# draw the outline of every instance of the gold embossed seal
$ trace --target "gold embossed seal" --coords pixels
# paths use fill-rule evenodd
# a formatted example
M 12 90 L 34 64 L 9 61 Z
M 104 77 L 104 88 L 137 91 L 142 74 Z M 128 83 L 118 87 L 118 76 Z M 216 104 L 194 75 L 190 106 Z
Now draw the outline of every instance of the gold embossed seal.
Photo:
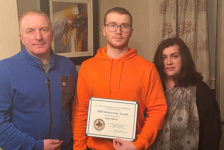
M 96 119 L 94 122 L 94 127 L 96 130 L 100 130 L 99 131 L 104 129 L 105 125 L 104 121 L 101 119 Z

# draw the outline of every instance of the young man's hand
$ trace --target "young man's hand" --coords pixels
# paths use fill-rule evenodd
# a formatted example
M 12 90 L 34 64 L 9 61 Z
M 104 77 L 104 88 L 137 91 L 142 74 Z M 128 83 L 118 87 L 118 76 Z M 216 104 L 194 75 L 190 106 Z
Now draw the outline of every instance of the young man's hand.
M 124 140 L 117 138 L 113 140 L 113 145 L 115 149 L 116 150 L 137 150 L 134 144 L 130 141 Z

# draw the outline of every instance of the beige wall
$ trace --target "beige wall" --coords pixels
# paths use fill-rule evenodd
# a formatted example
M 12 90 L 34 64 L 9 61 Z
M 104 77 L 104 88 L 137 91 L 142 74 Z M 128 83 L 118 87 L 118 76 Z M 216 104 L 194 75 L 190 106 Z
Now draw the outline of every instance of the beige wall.
M 1 34 L 0 43 L 0 59 L 3 59 L 11 56 L 17 53 L 21 50 L 21 45 L 19 37 L 18 21 L 18 17 L 20 17 L 22 13 L 23 13 L 31 9 L 39 9 L 39 0 L 1 0 L 0 3 L 0 17 L 1 21 L 0 28 L 0 36 Z
M 0 28 L 0 36 L 1 34 L 0 43 L 0 59 L 6 58 L 11 56 L 18 52 L 20 49 L 20 43 L 19 39 L 18 20 L 17 5 L 15 0 L 1 0 L 0 3 L 0 21 L 1 19 Z

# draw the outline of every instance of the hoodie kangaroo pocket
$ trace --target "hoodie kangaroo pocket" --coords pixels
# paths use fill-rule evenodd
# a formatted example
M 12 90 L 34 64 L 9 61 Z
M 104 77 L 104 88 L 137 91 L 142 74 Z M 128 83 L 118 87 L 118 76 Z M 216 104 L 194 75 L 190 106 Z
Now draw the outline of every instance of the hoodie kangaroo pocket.
M 70 76 L 61 76 L 59 77 L 61 89 L 61 103 L 62 109 L 66 109 L 69 107 L 69 103 L 72 99 L 73 101 L 74 95 L 74 82 L 72 77 Z

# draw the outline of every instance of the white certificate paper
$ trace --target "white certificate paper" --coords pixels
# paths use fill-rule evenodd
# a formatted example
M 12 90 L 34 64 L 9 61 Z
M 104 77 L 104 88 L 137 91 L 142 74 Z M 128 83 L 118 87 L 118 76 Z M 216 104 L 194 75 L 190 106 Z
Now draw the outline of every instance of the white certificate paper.
M 95 98 L 90 98 L 89 105 L 87 122 L 86 131 L 86 135 L 94 137 L 107 138 L 111 139 L 118 138 L 130 141 L 134 141 L 136 138 L 136 124 L 137 120 L 138 102 L 134 101 L 118 100 L 113 99 Z

